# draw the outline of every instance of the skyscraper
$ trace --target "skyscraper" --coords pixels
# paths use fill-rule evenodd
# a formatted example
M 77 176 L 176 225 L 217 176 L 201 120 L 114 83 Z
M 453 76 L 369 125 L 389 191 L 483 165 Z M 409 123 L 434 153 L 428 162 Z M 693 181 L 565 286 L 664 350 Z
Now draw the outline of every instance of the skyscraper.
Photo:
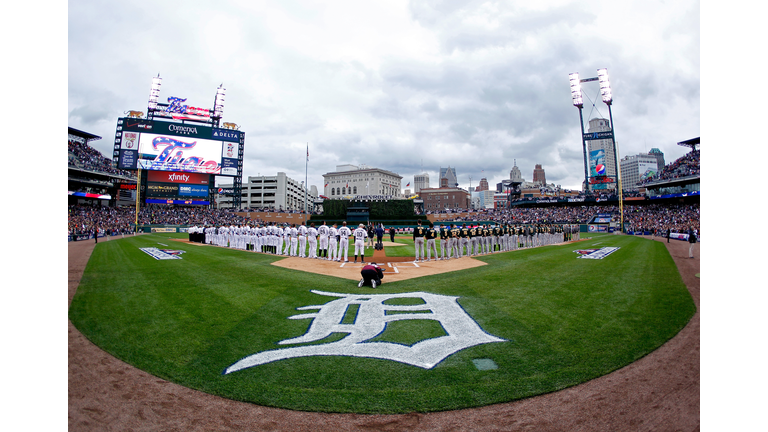
M 447 187 L 453 188 L 457 186 L 458 182 L 455 170 L 455 168 L 446 167 L 448 168 L 440 168 L 440 184 L 442 188 L 443 183 L 443 179 L 447 179 Z
M 544 169 L 543 169 L 541 164 L 536 164 L 533 173 L 533 181 L 534 183 L 543 185 L 546 184 L 545 173 Z
M 430 187 L 429 184 L 429 175 L 426 173 L 422 173 L 414 176 L 414 193 L 419 193 L 421 189 L 425 189 Z
M 510 172 L 510 180 L 513 182 L 523 182 L 523 180 L 522 175 L 520 170 L 516 165 L 516 160 L 514 160 L 514 165 L 511 171 Z

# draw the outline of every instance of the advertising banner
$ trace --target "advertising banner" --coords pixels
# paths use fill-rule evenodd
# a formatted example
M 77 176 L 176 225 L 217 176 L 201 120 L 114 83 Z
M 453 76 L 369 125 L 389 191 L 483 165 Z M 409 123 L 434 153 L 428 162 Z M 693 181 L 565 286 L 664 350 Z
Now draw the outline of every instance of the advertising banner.
M 208 185 L 209 181 L 209 175 L 206 174 L 194 173 L 160 172 L 161 171 L 150 171 L 146 179 L 151 182 L 156 182 L 179 183 L 187 184 Z

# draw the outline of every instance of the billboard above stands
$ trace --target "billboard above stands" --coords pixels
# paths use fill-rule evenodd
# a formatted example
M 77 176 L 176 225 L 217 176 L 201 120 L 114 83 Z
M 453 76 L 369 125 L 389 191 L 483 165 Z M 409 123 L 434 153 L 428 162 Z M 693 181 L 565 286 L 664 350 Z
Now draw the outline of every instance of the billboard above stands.
M 239 131 L 212 127 L 133 118 L 119 118 L 115 139 L 115 152 L 119 169 L 135 170 L 139 168 L 154 171 L 168 171 L 233 176 L 237 176 L 239 163 L 242 159 L 241 145 L 244 141 L 244 133 Z
M 589 152 L 589 157 L 590 177 L 600 176 L 604 176 L 607 174 L 605 160 L 605 151 L 601 149 Z
M 208 185 L 209 183 L 210 176 L 206 174 L 194 173 L 164 172 L 150 171 L 146 179 L 151 182 L 180 183 L 187 184 Z

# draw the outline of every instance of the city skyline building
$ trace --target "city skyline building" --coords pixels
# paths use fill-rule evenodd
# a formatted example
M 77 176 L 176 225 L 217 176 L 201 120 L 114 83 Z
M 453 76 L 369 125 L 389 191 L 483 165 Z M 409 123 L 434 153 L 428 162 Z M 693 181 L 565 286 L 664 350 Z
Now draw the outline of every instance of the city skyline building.
M 313 202 L 317 197 L 317 186 L 311 186 L 309 190 L 305 190 L 304 181 L 298 181 L 287 176 L 285 172 L 279 172 L 273 176 L 248 176 L 247 182 L 242 185 L 241 196 L 241 205 L 246 208 L 267 208 L 277 210 L 283 210 L 304 211 L 306 198 L 307 208 L 311 211 Z M 219 193 L 216 197 L 217 207 L 222 208 L 233 208 L 233 196 Z M 229 189 L 234 187 L 232 183 L 217 186 L 223 189 Z
M 403 199 L 402 187 L 402 176 L 390 171 L 379 168 L 372 168 L 364 165 L 360 166 L 346 164 L 337 166 L 335 171 L 323 174 L 324 184 L 324 195 L 330 199 L 352 199 L 363 196 L 382 196 L 394 199 Z
M 517 167 L 516 162 L 516 158 L 514 161 L 514 165 L 510 172 L 510 177 L 509 177 L 512 182 L 523 182 L 524 180 L 522 176 L 521 170 Z
M 636 155 L 630 155 L 626 156 L 620 160 L 620 165 L 622 177 L 622 190 L 629 191 L 635 191 L 639 190 L 638 183 L 645 179 L 654 175 L 660 171 L 658 165 L 658 158 L 654 155 L 641 153 Z
M 545 172 L 541 164 L 536 164 L 534 169 L 533 172 L 533 182 L 536 184 L 546 184 Z
M 457 187 L 458 181 L 455 169 L 449 166 L 446 168 L 440 168 L 440 176 L 439 183 L 440 187 L 448 187 L 453 188 Z
M 425 173 L 418 174 L 414 176 L 414 193 L 419 193 L 420 189 L 429 188 L 429 177 L 428 173 L 424 172 Z

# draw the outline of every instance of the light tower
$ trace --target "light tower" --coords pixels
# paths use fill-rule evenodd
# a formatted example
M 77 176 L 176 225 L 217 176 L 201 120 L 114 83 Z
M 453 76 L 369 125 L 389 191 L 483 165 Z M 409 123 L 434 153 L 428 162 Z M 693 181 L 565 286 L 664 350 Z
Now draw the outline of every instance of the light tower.
M 612 91 L 610 85 L 608 73 L 606 68 L 597 69 L 598 76 L 593 78 L 579 79 L 579 73 L 573 73 L 569 74 L 569 78 L 573 105 L 579 109 L 580 121 L 584 156 L 585 184 L 589 191 L 589 182 L 586 149 L 586 141 L 589 140 L 610 138 L 614 149 L 614 161 L 617 171 L 616 181 L 621 219 L 621 228 L 623 231 L 623 195 L 621 183 L 621 178 L 620 167 L 618 163 L 618 150 L 616 144 L 614 132 L 615 128 L 613 123 L 611 105 L 612 107 Z M 583 101 L 581 83 L 598 81 L 600 86 L 600 91 L 603 102 L 608 106 L 609 114 L 609 118 L 611 130 L 607 132 L 597 132 L 593 134 L 585 134 L 584 131 L 582 110 L 583 108 Z

